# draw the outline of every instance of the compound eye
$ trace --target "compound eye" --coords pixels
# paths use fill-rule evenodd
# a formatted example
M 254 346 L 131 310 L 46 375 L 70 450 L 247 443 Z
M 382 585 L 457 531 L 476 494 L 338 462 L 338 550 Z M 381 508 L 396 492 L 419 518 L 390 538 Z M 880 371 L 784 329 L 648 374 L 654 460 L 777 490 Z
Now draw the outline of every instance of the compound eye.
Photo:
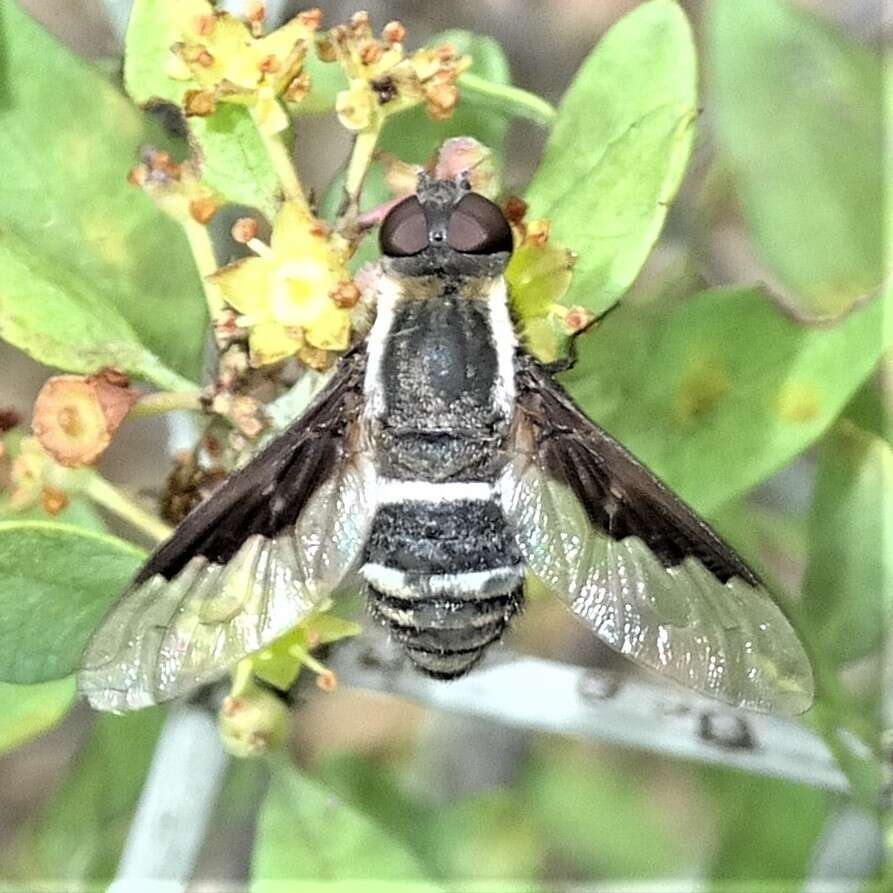
M 447 239 L 450 248 L 459 252 L 480 255 L 511 252 L 513 248 L 512 232 L 509 223 L 498 206 L 477 193 L 468 193 L 458 203 L 453 210 L 448 222 Z
M 379 240 L 381 251 L 388 257 L 404 257 L 418 254 L 428 246 L 428 225 L 424 209 L 417 197 L 413 195 L 405 199 L 390 210 L 380 228 Z

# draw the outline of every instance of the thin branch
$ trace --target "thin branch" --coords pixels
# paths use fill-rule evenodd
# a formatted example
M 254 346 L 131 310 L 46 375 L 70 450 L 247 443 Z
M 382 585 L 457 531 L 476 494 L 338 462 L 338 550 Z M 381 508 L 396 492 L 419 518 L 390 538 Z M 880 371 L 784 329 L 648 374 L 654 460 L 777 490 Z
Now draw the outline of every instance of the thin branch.
M 600 741 L 805 784 L 838 792 L 850 792 L 849 783 L 822 739 L 799 721 L 735 710 L 689 692 L 639 678 L 519 656 L 487 663 L 470 675 L 449 684 L 430 680 L 401 665 L 397 666 L 365 637 L 340 645 L 330 664 L 344 684 L 399 695 L 437 709 L 476 715 L 536 730 L 578 735 Z
M 255 119 L 256 128 L 275 172 L 284 198 L 288 201 L 299 205 L 310 214 L 310 208 L 299 179 L 290 153 L 280 134 L 272 134 L 267 132 L 262 124 Z
M 376 144 L 381 130 L 380 125 L 357 133 L 353 145 L 347 167 L 345 178 L 344 188 L 350 202 L 355 205 L 358 201 L 360 191 L 372 160 Z
M 216 322 L 220 319 L 226 306 L 222 293 L 218 285 L 209 277 L 218 269 L 218 265 L 208 229 L 189 215 L 179 220 L 187 237 L 194 260 L 199 273 L 206 301 L 212 321 Z
M 125 521 L 158 543 L 167 539 L 172 529 L 157 517 L 144 509 L 117 487 L 97 473 L 89 477 L 83 488 L 83 493 L 95 503 Z
M 185 410 L 198 411 L 202 409 L 202 393 L 198 389 L 189 391 L 163 392 L 155 392 L 141 396 L 129 413 L 130 417 L 138 417 L 153 416 L 179 410 Z
M 186 703 L 172 709 L 163 727 L 129 832 L 114 883 L 109 888 L 110 893 L 125 893 L 146 888 L 147 882 L 168 882 L 161 886 L 150 887 L 167 891 L 185 891 L 194 870 L 228 763 L 213 716 L 207 709 Z

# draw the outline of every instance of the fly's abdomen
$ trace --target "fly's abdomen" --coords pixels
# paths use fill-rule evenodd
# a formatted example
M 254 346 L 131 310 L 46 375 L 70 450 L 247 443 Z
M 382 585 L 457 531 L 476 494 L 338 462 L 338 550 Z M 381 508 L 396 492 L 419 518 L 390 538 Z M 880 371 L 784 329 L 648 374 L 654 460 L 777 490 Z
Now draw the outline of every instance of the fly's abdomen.
M 522 603 L 522 559 L 498 504 L 492 496 L 489 483 L 435 483 L 403 481 L 390 491 L 401 490 L 402 497 L 379 505 L 367 545 L 363 575 L 369 584 L 369 605 L 374 616 L 388 626 L 418 669 L 436 678 L 455 678 L 470 670 L 489 645 L 498 640 Z

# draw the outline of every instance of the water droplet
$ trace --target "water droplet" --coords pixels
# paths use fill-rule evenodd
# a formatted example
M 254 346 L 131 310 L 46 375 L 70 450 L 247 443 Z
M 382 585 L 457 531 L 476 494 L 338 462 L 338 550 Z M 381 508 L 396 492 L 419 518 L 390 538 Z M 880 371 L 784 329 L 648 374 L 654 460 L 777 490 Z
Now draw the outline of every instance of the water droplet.
M 702 740 L 725 749 L 751 749 L 755 748 L 755 742 L 747 723 L 742 717 L 729 713 L 716 713 L 708 712 L 700 715 L 699 734 Z

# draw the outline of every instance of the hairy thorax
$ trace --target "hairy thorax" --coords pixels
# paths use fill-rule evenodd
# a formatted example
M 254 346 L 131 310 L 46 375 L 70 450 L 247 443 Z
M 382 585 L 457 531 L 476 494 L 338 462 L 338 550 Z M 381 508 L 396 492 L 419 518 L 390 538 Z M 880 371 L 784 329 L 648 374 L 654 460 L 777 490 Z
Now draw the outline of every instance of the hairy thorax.
M 381 473 L 394 478 L 438 481 L 491 479 L 498 470 L 498 454 L 507 432 L 510 410 L 500 392 L 500 371 L 489 302 L 469 296 L 458 289 L 446 289 L 435 295 L 402 297 L 393 308 L 391 325 L 382 347 L 377 383 L 379 412 L 371 428 Z

